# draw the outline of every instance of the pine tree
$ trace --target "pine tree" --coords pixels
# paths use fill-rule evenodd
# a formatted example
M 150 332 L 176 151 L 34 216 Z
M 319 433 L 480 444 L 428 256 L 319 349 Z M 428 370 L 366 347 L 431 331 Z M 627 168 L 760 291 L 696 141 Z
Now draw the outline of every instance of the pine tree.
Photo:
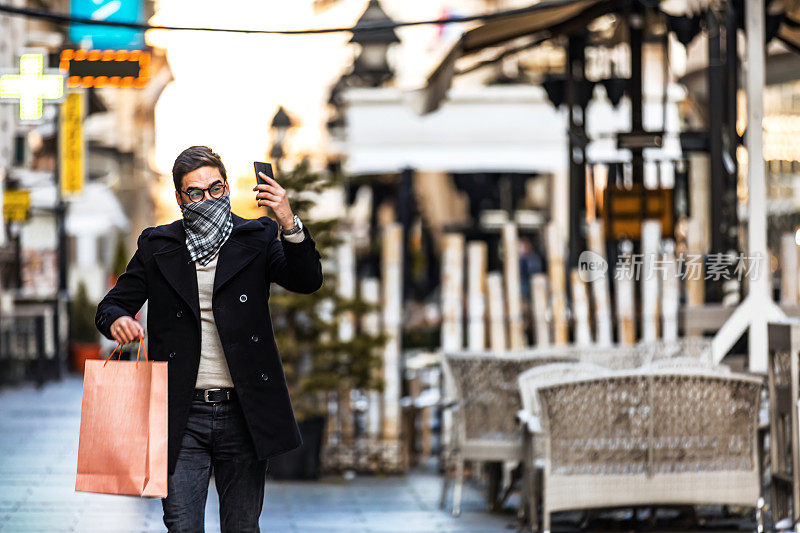
M 383 384 L 376 374 L 381 362 L 379 349 L 386 341 L 384 334 L 371 335 L 360 330 L 361 316 L 376 308 L 357 297 L 353 299 L 343 298 L 336 294 L 337 279 L 333 254 L 342 240 L 337 234 L 341 227 L 341 219 L 335 218 L 312 220 L 307 214 L 315 204 L 317 195 L 341 183 L 341 175 L 311 171 L 308 161 L 304 160 L 289 171 L 276 170 L 276 179 L 288 192 L 293 212 L 299 216 L 308 228 L 322 257 L 324 282 L 322 287 L 312 295 L 295 294 L 276 287 L 271 296 L 271 310 L 276 340 L 283 362 L 287 380 L 297 416 L 301 419 L 317 414 L 326 414 L 326 393 L 345 389 L 380 390 Z M 354 313 L 356 324 L 356 334 L 350 341 L 340 341 L 337 335 L 339 318 L 349 312 Z
M 111 267 L 112 277 L 117 278 L 122 275 L 125 271 L 130 257 L 125 242 L 124 236 L 120 233 L 117 234 L 115 249 Z
M 99 335 L 94 321 L 96 305 L 90 301 L 85 283 L 82 280 L 78 285 L 76 295 L 70 303 L 70 334 L 72 342 L 91 343 L 95 343 L 99 340 Z

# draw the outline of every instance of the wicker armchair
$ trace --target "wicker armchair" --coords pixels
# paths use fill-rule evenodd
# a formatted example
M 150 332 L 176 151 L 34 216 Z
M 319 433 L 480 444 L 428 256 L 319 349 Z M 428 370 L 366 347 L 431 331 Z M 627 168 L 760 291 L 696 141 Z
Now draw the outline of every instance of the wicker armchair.
M 541 410 L 538 394 L 539 388 L 554 383 L 581 378 L 598 377 L 609 373 L 609 369 L 590 363 L 572 362 L 570 363 L 555 363 L 534 367 L 520 374 L 518 381 L 522 408 L 518 415 L 518 419 L 525 427 L 523 442 L 524 468 L 523 473 L 523 497 L 521 509 L 523 519 L 530 524 L 537 524 L 537 504 L 540 499 L 541 488 L 539 482 L 540 472 L 544 465 L 545 455 L 544 437 L 541 425 Z
M 515 417 L 521 406 L 517 381 L 519 374 L 533 367 L 550 363 L 569 361 L 571 350 L 563 349 L 556 355 L 536 350 L 498 355 L 486 352 L 444 354 L 442 359 L 445 382 L 451 383 L 455 397 L 452 403 L 453 419 L 450 438 L 450 449 L 446 451 L 445 463 L 448 467 L 452 465 L 455 471 L 452 515 L 459 516 L 465 463 L 469 461 L 492 462 L 521 461 L 522 457 L 522 440 Z M 445 472 L 442 488 L 440 506 L 444 507 L 451 477 Z
M 641 370 L 618 372 L 596 378 L 568 380 L 539 388 L 546 447 L 543 489 L 543 530 L 550 531 L 550 513 L 561 510 L 652 504 L 731 504 L 756 507 L 760 491 L 757 438 L 759 398 L 762 380 L 753 376 L 699 368 L 693 371 Z

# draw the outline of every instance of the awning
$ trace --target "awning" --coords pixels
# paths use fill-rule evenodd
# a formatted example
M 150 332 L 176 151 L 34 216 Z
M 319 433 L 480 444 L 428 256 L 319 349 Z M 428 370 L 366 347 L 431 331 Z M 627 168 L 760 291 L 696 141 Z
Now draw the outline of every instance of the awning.
M 548 2 L 540 4 L 541 9 L 517 15 L 489 20 L 485 23 L 464 33 L 461 40 L 461 49 L 466 54 L 491 46 L 504 43 L 516 38 L 533 34 L 540 31 L 549 30 L 586 12 L 590 7 L 602 4 L 608 4 L 607 12 L 620 2 L 606 0 L 570 0 L 572 1 Z M 597 16 L 604 13 L 598 12 Z
M 346 104 L 345 119 L 347 127 L 345 172 L 350 175 L 363 175 L 397 173 L 407 168 L 428 172 L 485 172 L 564 173 L 567 166 L 566 115 L 550 105 L 542 88 L 528 85 L 504 85 L 500 86 L 454 88 L 450 94 L 448 105 L 434 115 L 419 116 L 408 108 L 400 91 L 392 88 L 347 89 L 342 96 Z
M 524 46 L 533 46 L 558 35 L 571 33 L 579 28 L 585 28 L 590 21 L 605 14 L 620 11 L 629 5 L 629 1 L 609 0 L 568 0 L 541 2 L 536 10 L 489 20 L 481 25 L 464 32 L 461 36 L 447 51 L 428 77 L 424 88 L 411 92 L 406 99 L 419 115 L 431 113 L 440 107 L 456 73 L 455 66 L 458 60 L 490 47 L 509 43 L 516 39 L 527 37 L 532 40 Z M 800 52 L 800 5 L 795 9 L 787 12 L 776 36 L 796 52 Z M 678 1 L 661 4 L 672 16 L 698 10 L 706 0 L 688 2 Z
M 567 115 L 564 109 L 554 109 L 542 88 L 534 85 L 492 85 L 494 86 L 453 87 L 448 96 L 448 104 L 434 114 L 419 116 L 408 108 L 401 92 L 393 88 L 351 88 L 343 92 L 347 133 L 343 148 L 346 154 L 344 171 L 349 175 L 397 174 L 407 167 L 423 172 L 472 173 L 515 173 L 564 175 L 568 169 Z M 631 105 L 623 100 L 617 108 L 601 102 L 593 102 L 587 109 L 587 133 L 593 140 L 587 151 L 587 161 L 630 161 L 630 151 L 618 149 L 613 133 L 628 128 Z M 681 155 L 677 134 L 681 127 L 676 102 L 684 99 L 684 91 L 673 86 L 667 110 L 666 139 L 662 149 L 645 149 L 650 162 L 675 160 Z M 664 111 L 662 98 L 646 98 L 643 103 L 643 119 L 646 127 L 655 128 L 661 126 Z
M 451 84 L 455 71 L 455 63 L 459 59 L 489 47 L 506 43 L 515 39 L 540 33 L 540 40 L 554 36 L 556 29 L 591 13 L 594 18 L 610 11 L 623 2 L 613 0 L 563 0 L 540 3 L 537 9 L 520 14 L 490 20 L 479 26 L 464 32 L 445 54 L 442 60 L 429 75 L 424 88 L 414 92 L 409 101 L 416 112 L 422 115 L 432 112 L 439 108 Z

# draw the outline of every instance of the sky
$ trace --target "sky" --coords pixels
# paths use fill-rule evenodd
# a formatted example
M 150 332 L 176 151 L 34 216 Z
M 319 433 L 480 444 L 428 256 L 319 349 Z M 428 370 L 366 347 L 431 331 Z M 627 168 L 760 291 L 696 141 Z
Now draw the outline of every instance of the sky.
M 330 88 L 351 63 L 357 51 L 356 45 L 348 45 L 350 33 L 306 36 L 254 35 L 211 32 L 173 32 L 150 30 L 146 36 L 149 45 L 164 49 L 175 79 L 164 90 L 155 108 L 156 132 L 155 164 L 162 175 L 169 177 L 175 157 L 186 147 L 199 144 L 209 146 L 220 154 L 231 179 L 240 176 L 243 182 L 239 189 L 246 193 L 253 178 L 252 161 L 266 159 L 271 145 L 270 123 L 275 112 L 282 104 L 298 125 L 287 140 L 286 151 L 298 157 L 306 154 L 320 158 L 326 142 L 324 127 L 327 117 L 326 105 Z M 159 0 L 150 23 L 158 25 L 285 29 L 344 26 L 353 26 L 366 7 L 368 0 L 340 0 L 324 11 L 315 13 L 312 0 Z M 421 83 L 438 30 L 437 26 L 401 28 L 397 33 L 404 42 L 402 50 L 394 50 L 396 63 L 406 65 L 399 74 L 398 85 L 413 86 Z M 444 8 L 441 0 L 404 0 L 400 2 L 381 2 L 387 13 L 397 20 L 439 18 Z M 166 217 L 170 220 L 179 214 L 170 192 L 158 195 L 167 208 Z M 165 189 L 171 188 L 171 181 L 165 178 Z
M 231 178 L 242 176 L 254 181 L 252 161 L 266 159 L 271 143 L 269 125 L 279 105 L 283 105 L 298 124 L 287 142 L 287 149 L 294 153 L 318 153 L 324 141 L 319 124 L 324 124 L 327 89 L 338 77 L 353 53 L 344 46 L 349 35 L 299 36 L 246 35 L 203 32 L 148 32 L 149 43 L 167 50 L 167 58 L 175 79 L 164 90 L 156 106 L 156 140 L 155 161 L 160 172 L 168 176 L 176 156 L 186 147 L 199 144 L 209 146 L 220 155 Z M 314 18 L 310 2 L 294 0 L 290 2 L 229 0 L 224 2 L 200 0 L 161 0 L 151 23 L 196 26 L 295 28 L 307 26 Z M 325 23 L 351 24 L 361 12 L 351 8 L 349 12 L 342 9 L 325 17 Z

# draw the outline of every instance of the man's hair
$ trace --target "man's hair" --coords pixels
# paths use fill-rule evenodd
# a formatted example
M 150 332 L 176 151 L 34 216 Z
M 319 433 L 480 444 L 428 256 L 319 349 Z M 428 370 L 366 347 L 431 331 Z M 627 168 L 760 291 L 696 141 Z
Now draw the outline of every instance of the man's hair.
M 182 190 L 182 180 L 185 175 L 201 167 L 208 166 L 217 168 L 222 176 L 223 180 L 227 181 L 226 171 L 219 155 L 213 152 L 209 147 L 203 146 L 193 146 L 184 150 L 175 160 L 172 171 L 174 183 L 176 190 Z

